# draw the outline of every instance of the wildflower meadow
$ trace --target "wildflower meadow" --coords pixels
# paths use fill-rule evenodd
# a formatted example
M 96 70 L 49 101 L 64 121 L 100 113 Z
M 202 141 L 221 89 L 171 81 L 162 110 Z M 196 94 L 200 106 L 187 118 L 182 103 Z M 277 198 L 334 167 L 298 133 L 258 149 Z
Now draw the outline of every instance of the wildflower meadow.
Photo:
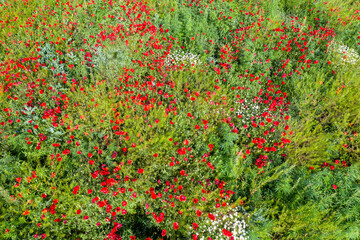
M 339 239 L 360 239 L 360 5 L 359 1 L 315 0 L 84 0 L 0 0 L 0 239 L 23 240 L 37 239 L 166 240 Z

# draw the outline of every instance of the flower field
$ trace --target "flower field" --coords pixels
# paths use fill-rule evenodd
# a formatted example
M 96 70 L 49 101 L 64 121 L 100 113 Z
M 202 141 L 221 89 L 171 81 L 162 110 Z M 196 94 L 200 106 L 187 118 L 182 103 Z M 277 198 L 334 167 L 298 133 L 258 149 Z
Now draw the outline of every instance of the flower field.
M 360 239 L 360 3 L 355 1 L 241 0 L 1 0 L 0 8 L 0 239 L 106 239 L 179 240 L 326 239 Z

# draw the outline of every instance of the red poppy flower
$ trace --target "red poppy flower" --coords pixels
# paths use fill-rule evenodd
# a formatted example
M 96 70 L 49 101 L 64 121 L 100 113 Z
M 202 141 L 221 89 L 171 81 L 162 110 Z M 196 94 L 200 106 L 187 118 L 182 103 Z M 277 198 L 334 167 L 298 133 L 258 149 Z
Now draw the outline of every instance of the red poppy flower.
M 179 228 L 179 224 L 176 222 L 174 222 L 173 225 L 174 230 L 177 230 Z
M 196 213 L 198 217 L 200 217 L 202 213 L 201 210 L 197 210 Z
M 232 236 L 232 233 L 229 231 L 225 229 L 222 230 L 224 231 L 222 231 L 225 236 L 230 237 Z
M 75 188 L 74 186 L 73 193 L 74 194 L 76 195 L 80 187 L 79 186 L 76 186 Z
M 209 213 L 208 216 L 213 222 L 215 220 L 215 216 L 213 214 Z
M 107 187 L 105 187 L 101 189 L 101 192 L 105 194 L 107 194 L 109 191 Z
M 186 196 L 182 195 L 180 195 L 179 200 L 182 201 L 186 201 Z
M 151 193 L 151 197 L 152 199 L 156 199 L 157 198 L 157 194 L 156 196 L 155 192 L 152 191 Z

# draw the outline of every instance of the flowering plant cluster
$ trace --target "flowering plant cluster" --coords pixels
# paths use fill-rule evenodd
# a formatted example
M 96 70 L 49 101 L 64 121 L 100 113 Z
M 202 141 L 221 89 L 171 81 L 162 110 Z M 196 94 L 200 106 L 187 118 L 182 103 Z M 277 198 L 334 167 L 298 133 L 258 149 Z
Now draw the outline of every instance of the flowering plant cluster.
M 337 66 L 343 66 L 344 64 L 355 65 L 359 64 L 360 60 L 360 57 L 358 52 L 354 49 L 349 47 L 342 43 L 333 43 L 332 47 L 332 51 L 338 55 L 340 55 L 340 57 L 339 59 L 336 63 Z
M 253 100 L 249 100 L 248 102 L 247 98 L 236 101 L 236 102 L 239 106 L 237 110 L 236 111 L 236 115 L 239 116 L 241 115 L 242 121 L 242 123 L 246 125 L 250 125 L 255 118 L 255 116 L 260 117 L 261 115 L 262 114 L 266 112 L 266 108 L 265 108 L 262 110 L 260 109 L 261 105 L 257 103 L 255 99 Z
M 274 4 L 246 1 L 186 0 L 161 2 L 134 0 L 85 1 L 71 0 L 46 0 L 39 3 L 33 0 L 4 1 L 0 4 L 0 26 L 2 30 L 0 42 L 0 234 L 5 239 L 164 239 L 206 239 L 297 238 L 305 236 L 316 239 L 322 234 L 328 239 L 346 236 L 353 239 L 360 236 L 352 229 L 359 220 L 357 195 L 359 191 L 359 128 L 358 107 L 359 87 L 354 77 L 359 71 L 336 71 L 330 50 L 339 35 L 349 39 L 350 25 L 358 23 L 357 10 L 339 22 L 342 28 L 335 29 L 330 14 L 335 11 L 340 15 L 340 9 L 326 2 L 319 5 L 299 3 L 300 8 L 310 10 L 305 13 L 281 1 Z M 351 53 L 351 64 L 357 67 L 357 48 L 347 43 L 350 48 L 340 49 Z M 241 205 L 249 214 L 241 214 L 230 206 Z M 265 209 L 259 218 L 258 209 Z M 284 22 L 277 16 L 287 16 Z M 304 222 L 310 222 L 309 228 L 305 228 Z
M 236 208 L 231 211 L 228 211 L 223 214 L 219 212 L 213 214 L 215 220 L 206 220 L 206 222 L 202 222 L 199 226 L 199 231 L 203 233 L 203 236 L 200 238 L 201 240 L 208 239 L 207 236 L 211 236 L 215 240 L 229 239 L 236 240 L 245 240 L 249 239 L 248 234 L 248 226 L 244 219 L 244 215 L 239 213 Z
M 173 53 L 168 55 L 168 57 L 165 61 L 166 66 L 167 65 L 171 65 L 187 67 L 193 67 L 197 65 L 201 65 L 202 63 L 198 56 L 191 53 L 188 53 L 176 51 Z

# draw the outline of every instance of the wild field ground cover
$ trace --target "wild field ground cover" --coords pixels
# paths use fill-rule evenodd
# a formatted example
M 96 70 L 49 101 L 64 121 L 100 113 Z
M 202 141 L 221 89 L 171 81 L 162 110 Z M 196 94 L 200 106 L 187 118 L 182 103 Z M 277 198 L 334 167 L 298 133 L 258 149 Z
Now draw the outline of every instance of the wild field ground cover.
M 1 0 L 0 6 L 0 239 L 154 239 L 230 239 L 360 239 L 360 137 L 360 3 L 355 1 L 243 0 L 101 0 Z

